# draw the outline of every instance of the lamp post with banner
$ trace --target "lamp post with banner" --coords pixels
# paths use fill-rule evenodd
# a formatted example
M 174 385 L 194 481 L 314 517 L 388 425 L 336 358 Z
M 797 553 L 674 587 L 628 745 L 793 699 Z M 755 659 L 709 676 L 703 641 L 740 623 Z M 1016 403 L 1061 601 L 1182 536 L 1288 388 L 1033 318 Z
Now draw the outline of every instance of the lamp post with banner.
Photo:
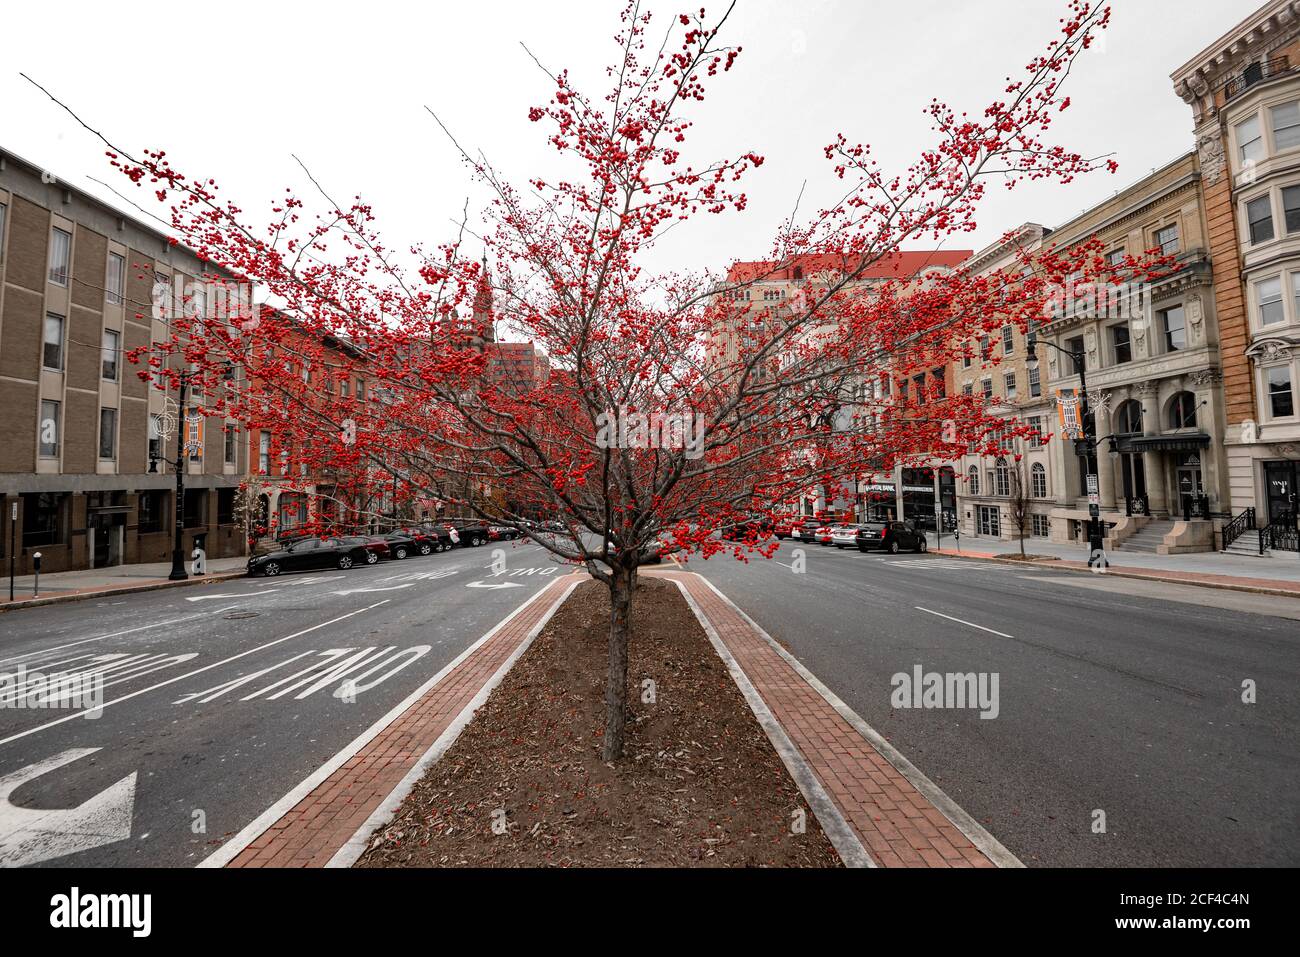
M 193 428 L 195 438 L 188 437 L 192 425 L 187 408 L 188 371 L 182 370 L 179 376 L 179 411 L 176 421 L 177 436 L 176 447 L 176 459 L 172 461 L 151 451 L 149 469 L 150 474 L 157 474 L 159 460 L 175 468 L 175 489 L 174 534 L 172 557 L 172 567 L 167 580 L 185 580 L 189 577 L 185 567 L 183 541 L 184 515 L 184 468 L 187 455 L 197 450 L 200 432 L 198 428 Z

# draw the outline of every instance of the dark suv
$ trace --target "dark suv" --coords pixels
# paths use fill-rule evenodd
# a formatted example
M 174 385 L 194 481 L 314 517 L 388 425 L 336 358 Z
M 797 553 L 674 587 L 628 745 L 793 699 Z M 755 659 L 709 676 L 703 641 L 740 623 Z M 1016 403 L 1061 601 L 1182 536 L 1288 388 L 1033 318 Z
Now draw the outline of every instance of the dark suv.
M 927 551 L 927 543 L 924 533 L 917 530 L 911 521 L 892 521 L 890 522 L 870 522 L 859 527 L 856 537 L 856 542 L 860 551 L 881 550 L 896 554 L 904 549 L 921 553 Z

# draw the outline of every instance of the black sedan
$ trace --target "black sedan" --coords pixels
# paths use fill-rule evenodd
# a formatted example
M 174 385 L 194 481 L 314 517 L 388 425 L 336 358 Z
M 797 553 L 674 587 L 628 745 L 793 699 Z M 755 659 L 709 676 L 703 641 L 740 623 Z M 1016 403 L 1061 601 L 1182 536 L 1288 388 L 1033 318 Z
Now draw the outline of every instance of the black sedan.
M 407 536 L 413 540 L 416 552 L 421 555 L 428 555 L 435 552 L 442 552 L 451 549 L 453 545 L 449 532 L 445 528 L 437 527 L 414 527 L 400 530 L 400 534 Z
M 927 543 L 924 533 L 916 529 L 911 521 L 893 521 L 889 522 L 866 523 L 858 528 L 856 542 L 860 551 L 883 550 L 895 554 L 903 550 L 908 550 L 920 553 L 927 551 Z
M 328 568 L 348 569 L 357 564 L 365 564 L 367 557 L 365 547 L 352 539 L 334 539 L 302 538 L 267 554 L 250 558 L 247 568 L 248 575 L 261 574 L 270 577 L 279 576 L 281 572 Z

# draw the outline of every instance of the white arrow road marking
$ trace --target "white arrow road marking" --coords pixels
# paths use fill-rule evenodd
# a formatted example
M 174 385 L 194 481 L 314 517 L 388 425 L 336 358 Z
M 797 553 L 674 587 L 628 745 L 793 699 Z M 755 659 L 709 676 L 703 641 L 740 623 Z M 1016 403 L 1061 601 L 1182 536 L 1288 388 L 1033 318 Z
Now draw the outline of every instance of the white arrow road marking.
M 399 585 L 387 587 L 373 588 L 360 588 L 345 590 L 335 590 L 333 594 L 345 596 L 356 593 L 360 593 L 383 592 L 404 589 L 410 587 L 412 583 L 408 583 Z
M 237 660 L 372 610 L 386 603 L 392 599 L 384 599 L 369 606 L 355 610 L 340 616 L 235 654 L 223 659 L 101 703 L 101 710 L 222 666 Z M 83 712 L 78 711 L 10 735 L 0 740 L 1 746 L 72 720 L 82 719 Z
M 0 778 L 0 866 L 17 867 L 59 857 L 128 839 L 131 833 L 137 775 L 135 771 L 76 807 L 69 809 L 37 809 L 16 807 L 9 800 L 11 794 L 24 783 L 101 750 L 97 748 L 78 748 L 67 750 Z
M 480 581 L 466 583 L 466 587 L 477 588 L 496 589 L 516 587 L 525 587 L 520 583 L 514 582 L 487 583 Z
M 185 598 L 190 602 L 197 602 L 212 599 L 244 599 L 258 597 L 281 590 L 281 588 L 270 588 L 249 593 L 226 593 L 198 596 Z
M 82 644 L 99 641 L 124 635 L 199 619 L 213 613 L 200 613 L 179 618 L 168 620 L 111 633 L 78 640 L 47 648 L 15 655 L 4 659 L 0 659 L 0 664 L 15 662 Z

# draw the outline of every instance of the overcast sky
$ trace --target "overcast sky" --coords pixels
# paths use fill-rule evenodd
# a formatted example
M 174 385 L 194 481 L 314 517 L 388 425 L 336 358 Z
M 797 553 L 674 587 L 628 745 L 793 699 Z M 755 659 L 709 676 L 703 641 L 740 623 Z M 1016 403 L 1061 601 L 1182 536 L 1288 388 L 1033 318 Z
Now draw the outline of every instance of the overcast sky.
M 436 109 L 462 144 L 482 150 L 517 181 L 551 167 L 542 125 L 526 121 L 528 106 L 547 101 L 551 87 L 521 47 L 521 40 L 551 69 L 567 68 L 586 90 L 604 93 L 603 67 L 616 56 L 617 0 L 565 2 L 392 3 L 170 2 L 161 10 L 76 0 L 59 4 L 57 17 L 40 4 L 7 5 L 5 73 L 0 78 L 0 146 L 47 168 L 60 178 L 122 205 L 89 178 L 106 180 L 159 207 L 106 166 L 99 143 L 17 74 L 27 72 L 127 149 L 162 148 L 186 174 L 212 176 L 246 211 L 262 210 L 288 186 L 303 187 L 295 153 L 338 199 L 358 192 L 373 205 L 390 246 L 445 241 L 467 197 L 473 210 L 486 200 L 423 107 Z M 707 216 L 674 234 L 654 255 L 656 268 L 722 268 L 732 257 L 760 257 L 806 179 L 806 204 L 829 195 L 830 170 L 820 151 L 837 133 L 871 144 L 889 169 L 901 169 L 931 142 L 924 107 L 931 97 L 978 112 L 1055 32 L 1063 0 L 739 0 L 725 35 L 745 49 L 731 73 L 713 82 L 708 100 L 697 108 L 689 156 L 698 163 L 754 149 L 768 160 L 746 183 L 751 205 L 743 215 Z M 1191 148 L 1191 111 L 1173 92 L 1169 73 L 1260 5 L 1254 0 L 1113 0 L 1114 17 L 1101 48 L 1085 56 L 1069 82 L 1073 104 L 1056 127 L 1055 141 L 1088 154 L 1115 153 L 1119 174 L 1096 173 L 1071 185 L 995 191 L 981 211 L 979 232 L 950 246 L 978 248 L 1025 220 L 1056 226 Z M 687 5 L 648 1 L 661 26 Z

